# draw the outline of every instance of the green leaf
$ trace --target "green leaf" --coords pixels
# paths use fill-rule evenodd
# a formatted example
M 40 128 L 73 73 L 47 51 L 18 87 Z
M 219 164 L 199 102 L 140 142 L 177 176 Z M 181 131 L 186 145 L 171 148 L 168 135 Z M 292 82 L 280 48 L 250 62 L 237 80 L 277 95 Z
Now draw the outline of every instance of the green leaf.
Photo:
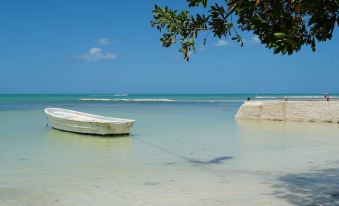
M 272 34 L 277 38 L 279 39 L 283 39 L 286 35 L 287 34 L 279 32 L 277 33 Z

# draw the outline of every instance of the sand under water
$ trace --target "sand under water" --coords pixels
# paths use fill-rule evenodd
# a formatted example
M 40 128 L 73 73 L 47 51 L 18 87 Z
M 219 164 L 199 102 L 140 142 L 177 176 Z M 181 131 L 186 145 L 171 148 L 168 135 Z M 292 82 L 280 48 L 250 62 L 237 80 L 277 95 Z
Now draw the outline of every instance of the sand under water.
M 127 206 L 154 205 L 159 206 L 242 205 L 339 205 L 339 124 L 254 121 L 238 121 L 233 117 L 241 103 L 232 101 L 198 102 L 122 102 L 64 101 L 59 99 L 28 102 L 27 100 L 13 102 L 8 100 L 1 102 L 0 108 L 0 206 L 32 205 L 37 206 L 112 205 Z M 49 106 L 59 107 L 108 116 L 135 119 L 136 123 L 130 136 L 118 137 L 106 137 L 83 135 L 58 131 L 46 126 L 46 119 L 43 108 Z

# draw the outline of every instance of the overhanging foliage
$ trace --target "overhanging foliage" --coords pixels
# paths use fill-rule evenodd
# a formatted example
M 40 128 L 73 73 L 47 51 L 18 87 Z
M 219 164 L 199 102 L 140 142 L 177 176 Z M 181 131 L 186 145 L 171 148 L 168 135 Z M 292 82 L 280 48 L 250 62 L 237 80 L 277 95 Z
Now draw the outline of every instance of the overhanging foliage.
M 180 51 L 186 60 L 189 60 L 189 55 L 190 51 L 194 51 L 196 46 L 196 40 L 199 34 L 208 31 L 212 32 L 215 37 L 220 38 L 228 38 L 238 42 L 242 46 L 244 43 L 241 37 L 241 31 L 248 31 L 253 32 L 266 47 L 273 50 L 274 53 L 288 54 L 290 55 L 300 50 L 303 45 L 308 46 L 314 51 L 316 50 L 316 44 L 331 39 L 334 29 L 339 22 L 339 0 L 225 0 L 222 4 L 218 3 L 214 3 L 210 5 L 208 0 L 187 0 L 188 7 L 202 7 L 203 11 L 197 14 L 190 14 L 190 10 L 173 10 L 167 7 L 161 7 L 156 4 L 152 14 L 154 18 L 150 24 L 162 33 L 161 42 L 164 47 L 169 47 L 175 43 L 180 43 Z M 202 44 L 206 43 L 205 37 Z

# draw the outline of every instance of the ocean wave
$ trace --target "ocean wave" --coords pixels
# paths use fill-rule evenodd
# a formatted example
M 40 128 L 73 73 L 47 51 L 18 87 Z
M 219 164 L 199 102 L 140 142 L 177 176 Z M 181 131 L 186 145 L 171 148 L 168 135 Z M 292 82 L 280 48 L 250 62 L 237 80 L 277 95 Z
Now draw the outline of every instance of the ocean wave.
M 320 99 L 325 98 L 325 95 L 319 95 L 307 96 L 303 95 L 305 96 L 286 96 L 287 98 L 294 99 L 292 98 L 299 99 Z M 333 98 L 337 98 L 337 96 L 328 96 L 327 94 L 327 97 Z
M 324 97 L 324 95 L 295 95 L 285 96 L 281 95 L 283 96 L 257 96 L 254 98 L 259 99 L 282 99 L 286 98 L 291 99 L 323 99 Z M 338 96 L 329 96 L 327 97 L 334 98 L 338 98 Z
M 272 96 L 257 96 L 254 98 L 259 99 L 273 99 L 280 98 L 282 97 Z
M 239 99 L 237 100 L 178 100 L 178 102 L 196 103 L 225 103 L 238 102 L 242 102 L 245 100 L 243 99 Z
M 118 97 L 128 96 L 128 94 L 114 94 L 116 95 L 112 95 Z
M 81 98 L 80 101 L 104 101 L 108 102 L 106 101 L 117 102 L 176 102 L 176 100 L 168 99 L 116 99 L 100 98 Z
M 104 102 L 155 102 L 174 103 L 178 102 L 187 103 L 218 103 L 237 102 L 243 102 L 244 100 L 200 100 L 182 100 L 184 99 L 178 100 L 163 98 L 130 98 L 126 99 L 110 98 L 81 98 L 80 101 L 85 101 Z

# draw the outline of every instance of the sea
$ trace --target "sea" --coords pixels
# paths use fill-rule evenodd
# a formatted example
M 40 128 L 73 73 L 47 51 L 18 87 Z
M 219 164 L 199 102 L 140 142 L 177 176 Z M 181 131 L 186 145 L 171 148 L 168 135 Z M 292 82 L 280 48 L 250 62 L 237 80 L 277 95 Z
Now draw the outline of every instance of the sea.
M 321 123 L 279 122 L 235 119 L 235 113 L 246 99 L 323 98 L 323 94 L 151 94 L 28 94 L 1 94 L 0 99 L 0 206 L 91 206 L 95 205 L 106 206 L 205 206 L 306 205 L 339 205 L 339 124 Z M 134 119 L 135 124 L 129 136 L 106 137 L 77 134 L 55 130 L 49 126 L 44 111 L 48 107 L 57 107 L 111 117 Z

